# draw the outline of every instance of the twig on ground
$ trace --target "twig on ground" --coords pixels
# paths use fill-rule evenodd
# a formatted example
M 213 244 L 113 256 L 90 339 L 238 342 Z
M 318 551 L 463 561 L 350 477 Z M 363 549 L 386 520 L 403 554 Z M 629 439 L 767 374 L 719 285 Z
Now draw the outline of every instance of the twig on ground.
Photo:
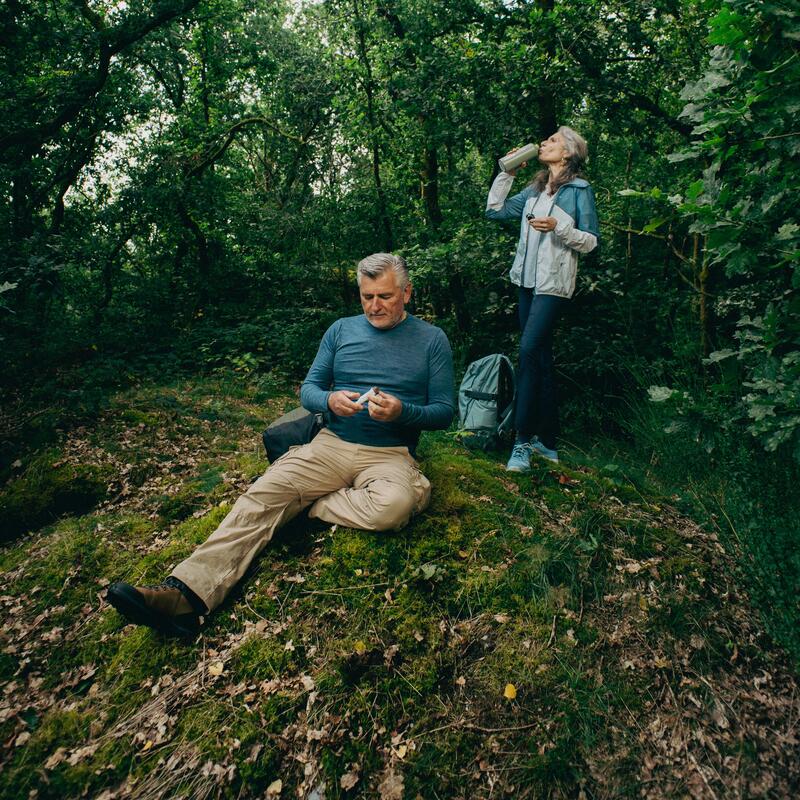
M 379 583 L 354 585 L 329 589 L 315 590 L 303 590 L 301 593 L 305 595 L 330 594 L 336 594 L 345 591 L 372 588 L 389 585 L 389 581 L 377 582 Z
M 462 727 L 472 730 L 485 733 L 494 733 L 527 730 L 535 727 L 540 723 L 531 723 L 519 726 L 508 726 L 492 728 L 476 725 L 472 723 L 464 723 Z
M 550 636 L 547 643 L 546 647 L 550 647 L 555 641 L 556 629 L 557 614 L 554 614 L 551 629 Z

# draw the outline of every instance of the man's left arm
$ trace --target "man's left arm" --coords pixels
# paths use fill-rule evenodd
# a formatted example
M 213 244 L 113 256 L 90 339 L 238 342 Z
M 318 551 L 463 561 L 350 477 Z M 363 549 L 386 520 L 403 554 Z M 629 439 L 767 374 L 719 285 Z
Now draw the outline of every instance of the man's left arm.
M 445 334 L 440 331 L 429 349 L 429 377 L 427 391 L 427 402 L 424 406 L 403 401 L 401 411 L 397 421 L 406 426 L 423 430 L 446 429 L 452 421 L 455 410 L 455 401 L 454 371 L 451 348 Z

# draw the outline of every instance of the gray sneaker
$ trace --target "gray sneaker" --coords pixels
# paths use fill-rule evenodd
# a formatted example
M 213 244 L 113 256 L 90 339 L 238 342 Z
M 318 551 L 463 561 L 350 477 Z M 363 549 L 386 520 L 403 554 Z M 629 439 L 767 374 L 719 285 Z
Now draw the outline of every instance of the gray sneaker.
M 556 450 L 548 448 L 537 438 L 532 443 L 533 452 L 538 455 L 555 463 L 559 463 L 558 453 Z
M 506 470 L 513 472 L 528 472 L 530 469 L 530 459 L 533 449 L 533 444 L 526 442 L 521 443 L 516 443 L 513 447 L 510 457 L 507 463 Z

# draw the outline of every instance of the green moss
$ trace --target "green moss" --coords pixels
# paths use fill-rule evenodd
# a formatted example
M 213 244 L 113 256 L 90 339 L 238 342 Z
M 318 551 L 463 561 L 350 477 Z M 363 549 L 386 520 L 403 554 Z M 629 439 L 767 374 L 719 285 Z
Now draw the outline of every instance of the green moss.
M 109 468 L 90 465 L 61 464 L 60 452 L 51 450 L 37 456 L 19 477 L 13 479 L 0 491 L 0 541 L 10 540 L 27 531 L 34 530 L 64 514 L 84 514 L 106 496 L 108 484 L 112 476 Z
M 69 670 L 89 664 L 98 669 L 91 679 L 59 692 L 75 715 L 65 741 L 75 748 L 90 741 L 85 721 L 90 710 L 107 731 L 152 700 L 151 688 L 161 675 L 181 676 L 194 670 L 204 654 L 235 646 L 220 679 L 205 679 L 189 704 L 170 709 L 177 718 L 168 746 L 142 756 L 127 737 L 112 740 L 87 761 L 42 773 L 36 768 L 62 743 L 39 729 L 52 730 L 49 715 L 24 717 L 32 733 L 29 757 L 18 747 L 4 776 L 23 788 L 0 796 L 26 797 L 34 787 L 41 797 L 95 795 L 127 776 L 146 777 L 177 743 L 198 747 L 204 760 L 235 761 L 239 773 L 230 795 L 262 796 L 269 782 L 280 776 L 289 794 L 301 770 L 275 742 L 290 721 L 324 728 L 327 713 L 334 715 L 337 740 L 314 745 L 331 795 L 341 797 L 338 780 L 353 761 L 361 765 L 361 780 L 350 796 L 370 796 L 379 782 L 392 736 L 399 732 L 417 743 L 401 763 L 408 796 L 514 796 L 510 783 L 534 796 L 573 796 L 587 778 L 590 753 L 616 742 L 608 767 L 610 784 L 620 797 L 638 792 L 631 778 L 642 752 L 635 728 L 620 732 L 620 721 L 639 716 L 653 673 L 621 669 L 624 642 L 609 646 L 609 608 L 602 595 L 628 593 L 623 605 L 646 645 L 667 655 L 688 654 L 690 667 L 701 675 L 729 662 L 728 634 L 707 623 L 718 602 L 708 588 L 714 577 L 677 531 L 658 522 L 657 511 L 612 474 L 563 469 L 537 462 L 529 475 L 510 476 L 492 455 L 464 453 L 446 432 L 424 435 L 420 449 L 423 471 L 433 480 L 432 506 L 400 532 L 374 533 L 318 525 L 301 516 L 280 531 L 254 571 L 231 595 L 196 642 L 176 641 L 125 623 L 113 609 L 96 610 L 101 578 L 155 583 L 211 534 L 230 508 L 231 487 L 222 473 L 256 476 L 267 466 L 258 442 L 259 422 L 281 413 L 283 396 L 260 410 L 251 403 L 260 390 L 238 378 L 234 395 L 222 374 L 162 387 L 152 386 L 116 398 L 116 411 L 96 431 L 98 446 L 125 441 L 127 462 L 146 472 L 169 458 L 148 419 L 169 439 L 207 442 L 196 467 L 174 495 L 146 499 L 142 515 L 107 514 L 65 519 L 0 553 L 0 570 L 10 572 L 5 593 L 23 598 L 31 618 L 58 605 L 45 624 L 65 627 L 71 638 L 45 654 L 40 642 L 33 645 L 34 669 L 47 660 L 43 690 L 52 690 Z M 297 687 L 300 673 L 313 676 L 319 694 L 307 720 L 304 716 L 308 694 Z M 657 556 L 661 559 L 653 574 L 632 574 L 616 566 Z M 482 759 L 498 767 L 496 788 L 489 791 Z M 18 656 L 0 654 L 0 674 L 16 671 Z M 268 620 L 265 633 L 241 638 L 249 625 Z M 502 697 L 507 681 L 517 686 L 516 702 Z M 281 680 L 281 690 L 268 695 L 260 683 Z M 14 718 L 0 732 L 7 742 L 19 724 Z M 120 434 L 120 425 L 135 426 L 135 443 Z M 472 723 L 499 732 L 490 736 L 464 727 Z M 687 649 L 692 633 L 704 636 L 703 645 Z M 277 637 L 269 630 L 276 621 L 285 626 Z M 300 573 L 305 583 L 287 580 Z
M 233 675 L 240 680 L 255 682 L 277 678 L 283 674 L 295 672 L 298 660 L 295 656 L 294 651 L 286 650 L 285 643 L 273 638 L 266 638 L 256 635 L 252 635 L 236 650 L 230 666 Z
M 82 713 L 77 711 L 51 710 L 45 714 L 37 728 L 32 732 L 31 737 L 24 746 L 16 749 L 4 775 L 4 780 L 0 782 L 0 798 L 27 797 L 30 789 L 39 784 L 38 771 L 49 756 L 59 747 L 69 748 L 78 746 L 87 736 L 92 718 L 91 713 Z
M 121 409 L 118 419 L 119 421 L 133 426 L 138 425 L 143 425 L 149 427 L 153 427 L 159 425 L 160 421 L 157 414 L 145 412 L 139 409 L 128 407 Z

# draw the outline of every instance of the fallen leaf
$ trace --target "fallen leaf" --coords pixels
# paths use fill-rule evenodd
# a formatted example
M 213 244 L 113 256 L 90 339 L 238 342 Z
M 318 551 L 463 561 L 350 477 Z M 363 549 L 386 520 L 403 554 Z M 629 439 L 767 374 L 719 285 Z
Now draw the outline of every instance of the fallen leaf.
M 340 779 L 340 786 L 345 792 L 352 788 L 358 783 L 359 777 L 358 770 L 355 769 L 342 775 Z
M 514 700 L 516 698 L 517 692 L 514 684 L 510 683 L 507 683 L 504 689 L 503 693 L 505 698 L 510 700 Z
M 251 747 L 249 755 L 245 760 L 245 763 L 254 763 L 258 758 L 265 746 L 261 743 L 257 743 Z
M 224 671 L 224 666 L 222 662 L 218 661 L 210 664 L 208 668 L 209 674 L 213 676 L 217 676 L 221 675 Z
M 66 751 L 66 747 L 59 747 L 46 761 L 44 766 L 46 770 L 50 770 L 54 768 L 65 759 Z
M 99 746 L 99 742 L 79 748 L 72 753 L 67 760 L 67 763 L 71 766 L 75 766 L 82 761 L 93 756 Z
M 402 774 L 395 772 L 394 767 L 388 766 L 383 774 L 383 779 L 378 787 L 379 793 L 381 800 L 402 800 L 404 788 L 404 780 Z
M 509 615 L 503 613 L 499 613 L 494 615 L 493 620 L 500 624 L 504 624 L 509 621 L 510 618 Z
M 15 740 L 14 744 L 18 747 L 23 745 L 32 737 L 29 731 L 24 731 L 18 735 Z
M 282 779 L 277 779 L 270 784 L 267 788 L 266 795 L 267 798 L 271 798 L 278 797 L 282 790 Z
M 729 728 L 729 722 L 724 712 L 724 709 L 719 700 L 715 700 L 714 707 L 712 711 L 712 718 L 716 725 L 723 730 Z

